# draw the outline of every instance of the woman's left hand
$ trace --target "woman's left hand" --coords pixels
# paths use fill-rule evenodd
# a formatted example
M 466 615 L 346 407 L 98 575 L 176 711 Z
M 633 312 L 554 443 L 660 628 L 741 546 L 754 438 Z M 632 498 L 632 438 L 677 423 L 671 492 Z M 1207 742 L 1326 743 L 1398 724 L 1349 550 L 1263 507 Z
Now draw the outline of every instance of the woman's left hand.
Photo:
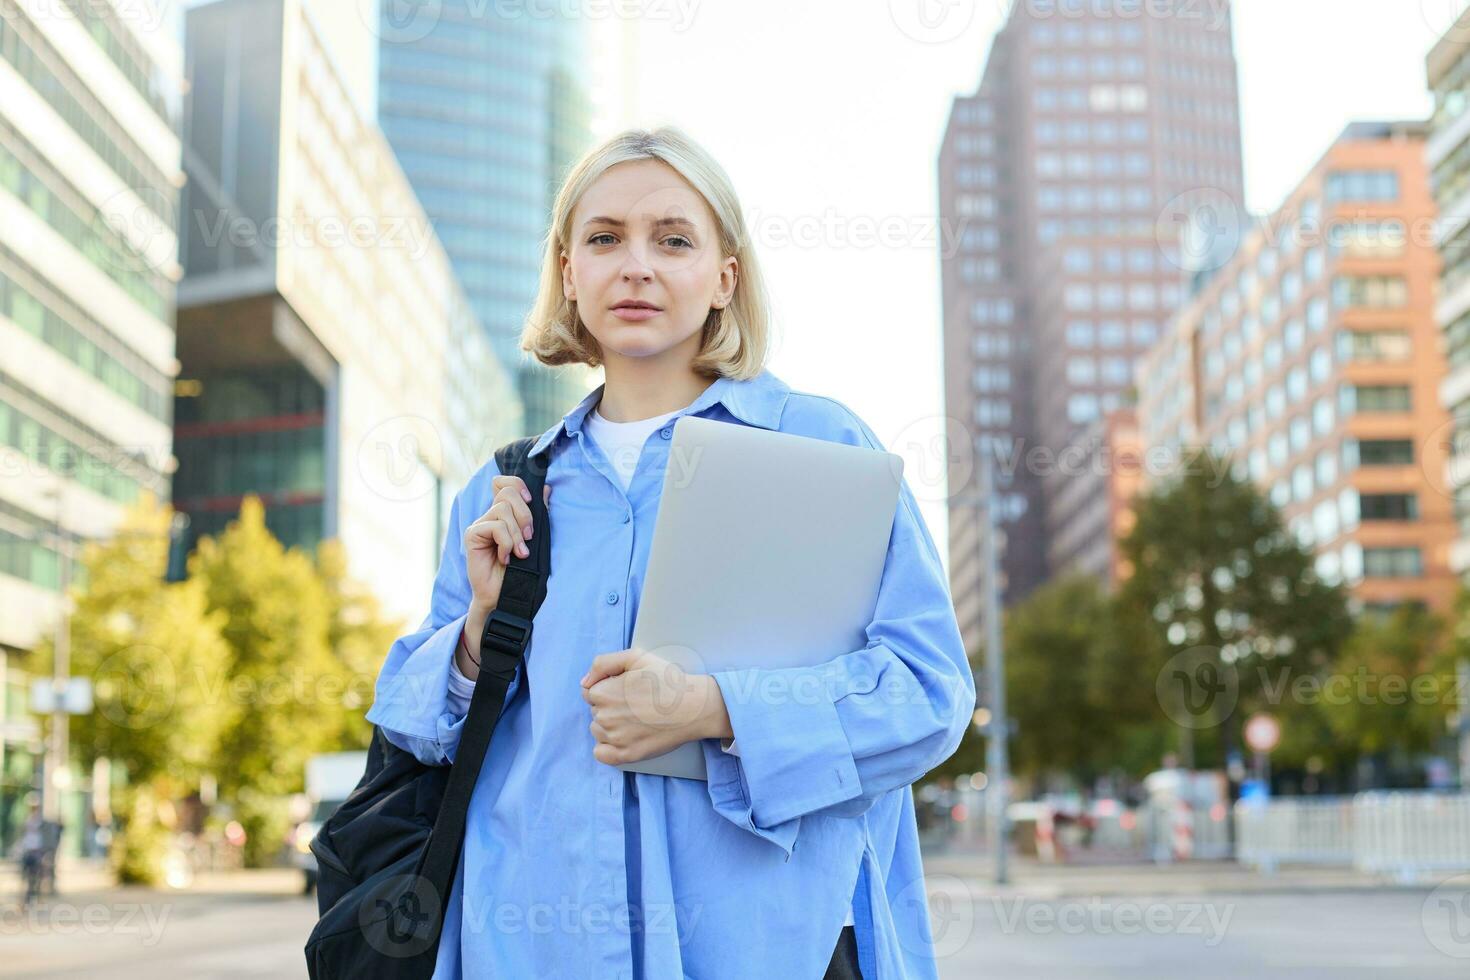
M 634 648 L 596 656 L 581 683 L 583 698 L 591 705 L 592 721 L 589 727 L 595 739 L 594 758 L 608 765 L 631 763 L 667 752 L 683 743 L 706 737 L 733 737 L 728 716 L 718 684 L 712 676 L 688 673 L 678 665 L 649 651 Z

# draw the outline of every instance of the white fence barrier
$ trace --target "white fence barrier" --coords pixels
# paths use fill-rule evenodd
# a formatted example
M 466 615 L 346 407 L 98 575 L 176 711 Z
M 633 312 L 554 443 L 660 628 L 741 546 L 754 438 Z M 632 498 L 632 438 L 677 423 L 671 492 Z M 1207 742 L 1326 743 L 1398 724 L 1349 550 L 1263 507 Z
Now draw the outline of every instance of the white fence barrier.
M 1422 792 L 1372 792 L 1350 797 L 1278 799 L 1260 803 L 1241 802 L 1235 808 L 1238 860 L 1270 871 L 1281 863 L 1311 863 L 1342 866 L 1407 878 L 1428 873 L 1470 870 L 1470 794 L 1456 795 Z

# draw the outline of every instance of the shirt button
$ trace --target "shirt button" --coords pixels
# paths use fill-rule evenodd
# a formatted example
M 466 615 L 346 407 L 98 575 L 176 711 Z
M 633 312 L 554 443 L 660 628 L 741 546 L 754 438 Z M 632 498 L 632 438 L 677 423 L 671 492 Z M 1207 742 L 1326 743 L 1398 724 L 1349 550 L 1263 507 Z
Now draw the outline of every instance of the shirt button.
M 671 428 L 664 428 L 661 432 L 661 437 L 667 440 L 671 438 Z
M 618 600 L 618 592 L 608 592 L 606 596 L 606 601 L 609 605 L 616 604 Z
M 625 513 L 623 517 L 623 523 L 625 524 L 630 522 L 632 518 L 631 513 Z

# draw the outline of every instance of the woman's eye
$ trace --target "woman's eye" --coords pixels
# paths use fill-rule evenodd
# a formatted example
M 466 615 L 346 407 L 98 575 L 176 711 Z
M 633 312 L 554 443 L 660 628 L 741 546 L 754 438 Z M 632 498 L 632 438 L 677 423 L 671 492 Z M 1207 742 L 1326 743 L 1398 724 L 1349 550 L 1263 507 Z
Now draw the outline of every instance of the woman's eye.
M 609 233 L 599 233 L 589 238 L 589 244 L 604 244 L 598 240 L 600 239 L 614 237 Z
M 692 247 L 692 243 L 686 238 L 682 236 L 670 236 L 664 240 L 666 243 L 671 242 L 681 242 L 685 244 L 682 247 Z

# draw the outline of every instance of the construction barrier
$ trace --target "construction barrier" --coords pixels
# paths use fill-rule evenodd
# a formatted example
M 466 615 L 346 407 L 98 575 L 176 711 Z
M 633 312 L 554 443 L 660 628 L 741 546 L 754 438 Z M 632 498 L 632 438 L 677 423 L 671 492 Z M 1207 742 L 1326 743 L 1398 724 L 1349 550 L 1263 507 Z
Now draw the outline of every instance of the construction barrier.
M 1236 803 L 1235 812 L 1238 860 L 1268 871 L 1285 862 L 1341 866 L 1408 879 L 1425 875 L 1470 870 L 1470 794 L 1447 794 L 1427 792 L 1371 792 L 1349 797 L 1293 798 Z

